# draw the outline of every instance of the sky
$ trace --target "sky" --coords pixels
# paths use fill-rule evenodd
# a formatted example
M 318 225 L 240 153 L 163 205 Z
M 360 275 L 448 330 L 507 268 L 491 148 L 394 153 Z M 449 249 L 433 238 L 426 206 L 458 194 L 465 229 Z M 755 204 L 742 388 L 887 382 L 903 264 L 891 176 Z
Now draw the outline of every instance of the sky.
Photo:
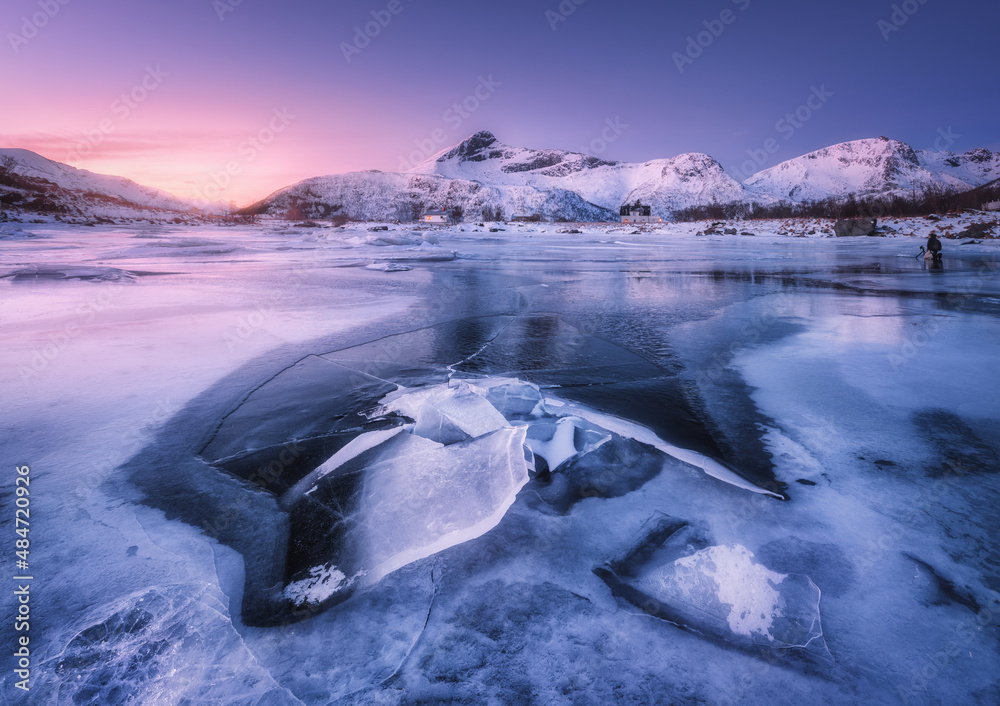
M 124 176 L 182 197 L 248 204 L 307 177 L 369 169 L 400 171 L 482 129 L 508 145 L 581 151 L 609 160 L 640 162 L 696 151 L 710 154 L 738 179 L 788 159 L 843 141 L 888 135 L 919 149 L 1000 149 L 1000 100 L 995 69 L 1000 63 L 1000 4 L 966 0 L 795 2 L 772 0 L 714 0 L 710 2 L 611 2 L 607 0 L 508 0 L 504 2 L 405 0 L 3 0 L 0 17 L 0 147 L 22 147 L 90 171 Z

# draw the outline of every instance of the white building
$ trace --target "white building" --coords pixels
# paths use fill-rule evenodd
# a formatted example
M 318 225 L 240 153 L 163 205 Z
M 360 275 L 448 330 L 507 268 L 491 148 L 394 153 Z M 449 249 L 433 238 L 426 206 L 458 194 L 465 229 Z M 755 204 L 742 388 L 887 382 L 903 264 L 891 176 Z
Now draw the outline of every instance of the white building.
M 640 201 L 635 202 L 637 203 L 631 205 L 627 204 L 621 207 L 620 212 L 620 219 L 622 223 L 636 224 L 653 223 L 662 223 L 662 218 L 651 215 L 651 206 L 642 205 Z
M 991 202 L 983 204 L 982 210 L 993 211 L 1000 211 L 1000 201 L 994 201 L 996 202 Z
M 446 224 L 450 221 L 447 212 L 442 210 L 430 210 L 423 215 L 421 220 L 426 223 L 437 224 Z

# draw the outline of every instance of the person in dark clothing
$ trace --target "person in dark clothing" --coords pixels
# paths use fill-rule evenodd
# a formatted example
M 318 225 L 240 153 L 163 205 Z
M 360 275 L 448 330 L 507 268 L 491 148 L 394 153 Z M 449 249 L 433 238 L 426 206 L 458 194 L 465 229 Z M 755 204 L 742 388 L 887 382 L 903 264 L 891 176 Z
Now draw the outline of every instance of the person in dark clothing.
M 934 262 L 940 262 L 942 259 L 942 245 L 936 234 L 932 232 L 929 236 L 927 243 L 926 249 L 933 257 Z

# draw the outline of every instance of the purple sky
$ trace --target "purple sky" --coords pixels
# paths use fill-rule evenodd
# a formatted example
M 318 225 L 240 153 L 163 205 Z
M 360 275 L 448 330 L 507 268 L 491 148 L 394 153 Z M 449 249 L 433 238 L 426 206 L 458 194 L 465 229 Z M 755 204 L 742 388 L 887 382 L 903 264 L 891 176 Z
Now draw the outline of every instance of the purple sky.
M 451 145 L 479 129 L 488 129 L 509 145 L 586 151 L 610 160 L 643 161 L 695 151 L 713 155 L 736 177 L 841 141 L 886 135 L 920 148 L 1000 148 L 1000 93 L 997 89 L 999 6 L 995 3 L 952 1 L 802 3 L 748 0 L 691 3 L 515 0 L 500 3 L 412 0 L 318 2 L 249 0 L 5 0 L 0 11 L 0 94 L 3 98 L 0 146 L 24 148 L 95 171 L 118 174 L 185 196 L 249 202 L 305 177 L 363 169 L 399 170 L 401 164 Z M 772 155 L 760 151 L 770 137 L 781 145 Z M 606 132 L 608 119 L 622 128 Z

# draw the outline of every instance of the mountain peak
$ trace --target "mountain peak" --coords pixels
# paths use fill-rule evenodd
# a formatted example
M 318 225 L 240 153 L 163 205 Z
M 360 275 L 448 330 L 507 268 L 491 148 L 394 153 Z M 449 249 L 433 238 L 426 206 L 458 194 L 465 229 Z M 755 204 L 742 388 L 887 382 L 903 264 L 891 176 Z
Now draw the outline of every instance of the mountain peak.
M 467 141 L 479 141 L 487 145 L 497 141 L 497 139 L 493 133 L 487 130 L 483 130 L 477 132 L 468 138 Z
M 458 158 L 463 161 L 476 158 L 485 159 L 483 152 L 498 143 L 497 139 L 490 131 L 479 131 L 464 140 L 451 150 L 439 158 L 438 161 L 444 161 L 450 159 Z

